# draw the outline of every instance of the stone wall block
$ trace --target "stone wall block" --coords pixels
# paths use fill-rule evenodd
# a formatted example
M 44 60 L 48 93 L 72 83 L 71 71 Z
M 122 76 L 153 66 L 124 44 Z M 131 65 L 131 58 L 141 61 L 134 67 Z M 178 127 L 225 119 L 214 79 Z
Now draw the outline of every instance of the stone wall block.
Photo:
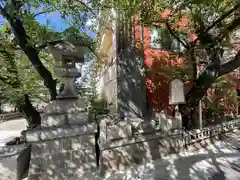
M 30 163 L 29 174 L 39 174 L 45 172 L 46 167 L 47 163 L 46 165 L 46 160 L 43 158 L 37 157 L 39 158 L 35 158 L 31 159 Z
M 65 137 L 67 138 L 62 138 L 61 142 L 62 140 L 62 148 L 65 150 L 71 150 L 72 148 L 72 138 L 70 137 Z
M 46 178 L 44 178 L 44 174 L 42 173 L 40 174 L 32 174 L 28 176 L 28 179 L 31 180 L 46 180 Z
M 94 149 L 95 150 L 91 150 L 85 149 L 87 150 L 82 149 L 82 150 L 73 151 L 72 154 L 72 162 L 77 165 L 78 170 L 79 169 L 81 169 L 85 172 L 86 171 L 96 171 L 97 168 L 96 163 L 96 156 L 94 151 L 96 150 Z
M 64 138 L 60 141 L 62 141 L 62 146 L 64 151 L 74 150 L 91 149 L 89 150 L 94 149 L 95 149 L 95 136 L 93 135 L 85 135 L 81 136 L 76 136 Z
M 43 154 L 44 150 L 45 146 L 44 148 L 44 143 L 32 143 L 32 157 L 37 156 L 41 156 Z
M 76 137 L 74 137 L 70 139 L 71 143 L 71 146 L 72 150 L 78 150 L 83 149 L 83 144 L 82 146 L 83 141 L 82 143 L 82 138 Z
M 106 149 L 102 151 L 101 164 L 101 168 L 100 166 L 101 173 L 105 173 L 105 172 L 110 170 L 119 171 L 123 171 L 130 167 L 132 165 L 136 164 L 138 165 L 143 164 L 150 161 L 151 157 L 148 151 L 148 149 L 149 149 L 147 145 L 143 143 L 134 143 L 132 144 L 114 148 L 112 149 Z
M 129 138 L 131 137 L 133 132 L 132 131 L 132 125 L 130 123 L 126 122 L 121 122 L 116 124 L 106 125 L 106 123 L 102 122 L 100 125 L 100 138 L 102 143 L 104 143 L 115 139 L 124 138 Z M 104 121 L 106 120 L 101 120 Z
M 44 127 L 53 127 L 60 126 L 66 124 L 66 115 L 64 114 L 48 115 L 44 114 L 42 117 L 42 121 L 41 126 Z
M 32 148 L 32 155 L 35 156 L 40 156 L 52 153 L 56 153 L 57 151 L 61 151 L 62 149 L 62 143 L 60 139 L 55 139 L 53 140 L 43 141 L 38 143 L 34 143 L 32 146 L 33 150 Z
M 61 151 L 62 149 L 62 143 L 60 139 L 53 139 L 55 140 L 51 140 L 45 141 L 45 152 L 48 153 L 48 152 L 50 153 L 54 153 L 58 151 Z
M 85 135 L 80 137 L 81 139 L 82 149 L 84 149 L 86 150 L 93 151 L 93 149 L 95 153 L 95 142 L 96 144 L 95 139 L 95 134 L 91 134 L 89 135 Z
M 71 152 L 57 152 L 59 153 L 52 154 L 48 156 L 48 159 L 51 160 L 47 162 L 51 164 L 48 164 L 48 165 L 52 164 L 50 162 L 54 163 L 55 167 L 58 168 L 64 168 L 65 166 L 65 161 L 67 162 L 72 160 L 72 156 Z
M 76 113 L 68 113 L 67 115 L 67 119 L 68 123 L 72 125 L 76 125 L 83 122 L 87 122 L 88 120 L 88 112 L 78 112 Z

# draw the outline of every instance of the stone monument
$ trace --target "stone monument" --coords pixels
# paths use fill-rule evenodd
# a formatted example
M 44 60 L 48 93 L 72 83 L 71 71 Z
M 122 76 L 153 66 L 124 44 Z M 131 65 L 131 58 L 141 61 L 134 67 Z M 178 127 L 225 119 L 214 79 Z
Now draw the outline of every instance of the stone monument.
M 32 145 L 32 149 L 28 179 L 31 180 L 66 180 L 76 175 L 77 171 L 81 177 L 81 172 L 96 171 L 95 144 L 95 133 L 96 131 L 95 124 L 88 122 L 88 115 L 83 98 L 79 98 L 74 87 L 74 82 L 76 78 L 80 76 L 75 64 L 84 62 L 84 53 L 89 52 L 86 48 L 79 48 L 67 41 L 62 41 L 64 42 L 54 45 L 49 45 L 48 48 L 52 54 L 56 61 L 55 64 L 55 72 L 63 81 L 65 85 L 63 90 L 57 97 L 57 99 L 49 103 L 45 108 L 42 117 L 42 123 L 40 128 L 26 131 L 26 141 Z
M 185 104 L 184 84 L 184 83 L 179 79 L 173 79 L 170 84 L 170 93 L 169 104 L 175 105 L 175 115 L 174 120 L 176 125 L 174 126 L 180 129 L 182 128 L 182 117 L 180 112 L 179 109 L 178 105 L 181 104 Z

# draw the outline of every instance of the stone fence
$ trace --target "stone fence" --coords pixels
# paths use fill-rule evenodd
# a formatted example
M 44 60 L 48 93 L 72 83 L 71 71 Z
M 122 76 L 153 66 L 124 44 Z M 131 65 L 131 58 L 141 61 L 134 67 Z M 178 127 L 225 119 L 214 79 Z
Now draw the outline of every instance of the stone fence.
M 13 178 L 17 180 L 21 180 L 26 177 L 28 172 L 29 162 L 31 155 L 31 148 L 29 145 L 25 144 L 18 144 L 20 145 L 16 145 L 0 147 L 0 160 L 4 167 L 5 163 L 10 164 L 11 170 L 11 179 Z
M 0 122 L 2 122 L 16 118 L 22 117 L 24 115 L 22 113 L 18 112 L 13 112 L 15 113 L 1 114 L 0 115 Z
M 98 171 L 103 176 L 107 173 L 122 170 L 127 170 L 129 167 L 142 164 L 159 159 L 173 153 L 177 153 L 182 151 L 192 144 L 196 143 L 202 140 L 217 136 L 223 133 L 231 131 L 239 127 L 240 123 L 240 119 L 238 119 L 198 130 L 194 130 L 186 132 L 181 129 L 170 130 L 166 131 L 149 122 L 142 121 L 139 119 L 130 119 L 123 121 L 114 116 L 106 116 L 100 118 L 98 124 L 95 123 L 70 126 L 66 126 L 51 128 L 39 128 L 32 130 L 28 130 L 26 140 L 28 143 L 20 153 L 17 159 L 24 163 L 17 172 L 18 174 L 24 172 L 27 162 L 27 158 L 31 157 L 30 166 L 28 174 L 29 180 L 40 180 L 69 179 L 73 177 L 76 179 L 84 179 L 81 175 Z M 12 155 L 18 151 L 17 146 L 9 146 L 1 151 L 5 151 L 2 156 Z M 29 145 L 31 146 L 31 152 L 25 148 Z M 23 156 L 24 150 L 27 156 Z
M 193 144 L 199 141 L 210 138 L 216 136 L 221 135 L 219 134 L 225 133 L 231 131 L 240 127 L 240 119 L 236 119 L 238 120 L 227 121 L 229 122 L 224 122 L 220 124 L 207 127 L 204 128 L 200 130 L 201 129 L 192 130 L 188 132 L 184 132 L 183 131 L 182 136 L 184 140 L 184 144 L 187 145 L 185 146 Z
M 0 147 L 0 158 L 7 158 L 12 156 L 17 155 L 24 149 L 25 145 L 24 144 L 20 144 L 18 145 L 4 146 Z
M 100 150 L 99 167 L 102 175 L 109 171 L 114 171 L 125 170 L 130 166 L 136 164 L 143 164 L 153 160 L 155 160 L 173 153 L 177 153 L 183 150 L 192 144 L 196 143 L 203 140 L 219 135 L 223 133 L 231 131 L 239 127 L 240 123 L 240 119 L 235 120 L 227 122 L 217 125 L 204 128 L 200 130 L 194 130 L 187 132 L 181 129 L 172 130 L 164 131 L 160 128 L 156 127 L 149 123 L 147 124 L 142 122 L 136 126 L 132 125 L 135 123 L 125 122 L 109 122 L 109 119 L 106 118 L 100 122 L 100 131 L 99 146 Z
M 12 113 L 0 114 L 0 123 L 3 122 L 14 119 L 15 118 L 25 117 L 24 116 L 24 114 L 20 112 L 14 112 Z M 37 109 L 38 111 L 38 112 L 42 113 L 43 111 L 42 107 L 41 109 Z

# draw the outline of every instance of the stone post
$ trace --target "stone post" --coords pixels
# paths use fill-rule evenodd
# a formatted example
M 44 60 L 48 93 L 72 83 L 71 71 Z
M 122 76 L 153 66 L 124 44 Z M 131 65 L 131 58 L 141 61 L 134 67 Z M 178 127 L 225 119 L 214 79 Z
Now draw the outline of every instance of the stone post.
M 95 136 L 96 130 L 95 123 L 90 123 L 88 120 L 88 116 L 84 101 L 83 99 L 79 99 L 73 85 L 75 78 L 80 76 L 75 66 L 75 62 L 83 63 L 83 59 L 84 51 L 78 49 L 72 44 L 68 42 L 64 42 L 53 46 L 48 47 L 56 60 L 56 74 L 64 80 L 64 90 L 57 96 L 57 100 L 50 102 L 45 108 L 42 117 L 42 126 L 32 130 L 28 130 L 26 133 L 27 142 L 31 144 L 32 150 L 28 178 L 28 180 L 66 180 L 72 177 L 80 177 L 85 173 L 89 171 L 94 171 L 98 168 L 96 167 L 95 144 Z

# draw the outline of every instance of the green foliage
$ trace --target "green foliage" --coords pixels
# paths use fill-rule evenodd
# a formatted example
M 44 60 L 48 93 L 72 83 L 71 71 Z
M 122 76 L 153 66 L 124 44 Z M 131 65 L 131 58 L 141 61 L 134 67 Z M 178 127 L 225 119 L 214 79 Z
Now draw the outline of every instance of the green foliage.
M 0 78 L 0 84 L 1 94 L 3 98 L 2 99 L 1 103 L 5 103 L 13 105 L 19 105 L 23 103 L 24 103 L 24 94 L 30 94 L 33 99 L 38 100 L 42 100 L 46 101 L 50 98 L 47 95 L 47 89 L 45 88 L 39 75 L 31 65 L 25 55 L 19 52 L 17 53 L 13 53 L 9 56 L 2 57 L 3 60 L 4 58 L 4 64 L 1 65 Z M 3 54 L 2 52 L 1 55 Z
M 94 99 L 93 101 L 92 99 L 89 109 L 90 113 L 95 116 L 101 115 L 109 113 L 109 111 L 107 107 L 107 102 L 105 100 L 101 99 Z
M 1 68 L 0 77 L 0 82 L 1 102 L 8 103 L 15 105 L 23 102 L 24 93 L 30 95 L 32 100 L 39 100 L 48 101 L 49 97 L 47 89 L 46 89 L 41 76 L 37 72 L 22 49 L 18 46 L 13 30 L 8 23 L 7 23 L 0 27 L 0 64 Z M 8 3 L 3 7 L 9 15 L 13 17 L 14 14 L 20 18 L 23 23 L 24 29 L 26 31 L 28 44 L 39 51 L 37 54 L 42 62 L 49 72 L 51 72 L 54 78 L 56 78 L 53 70 L 54 60 L 52 56 L 45 50 L 47 43 L 62 40 L 68 40 L 94 49 L 94 42 L 88 38 L 86 34 L 81 32 L 77 26 L 68 29 L 61 33 L 53 31 L 46 25 L 42 25 L 35 19 L 37 15 L 44 14 L 48 14 L 52 12 L 60 11 L 64 16 L 71 6 L 64 7 L 69 1 L 63 1 L 49 0 L 37 1 L 39 0 L 26 0 L 16 9 L 12 4 Z M 77 10 L 81 13 L 80 9 Z M 8 54 L 4 53 L 8 51 Z

